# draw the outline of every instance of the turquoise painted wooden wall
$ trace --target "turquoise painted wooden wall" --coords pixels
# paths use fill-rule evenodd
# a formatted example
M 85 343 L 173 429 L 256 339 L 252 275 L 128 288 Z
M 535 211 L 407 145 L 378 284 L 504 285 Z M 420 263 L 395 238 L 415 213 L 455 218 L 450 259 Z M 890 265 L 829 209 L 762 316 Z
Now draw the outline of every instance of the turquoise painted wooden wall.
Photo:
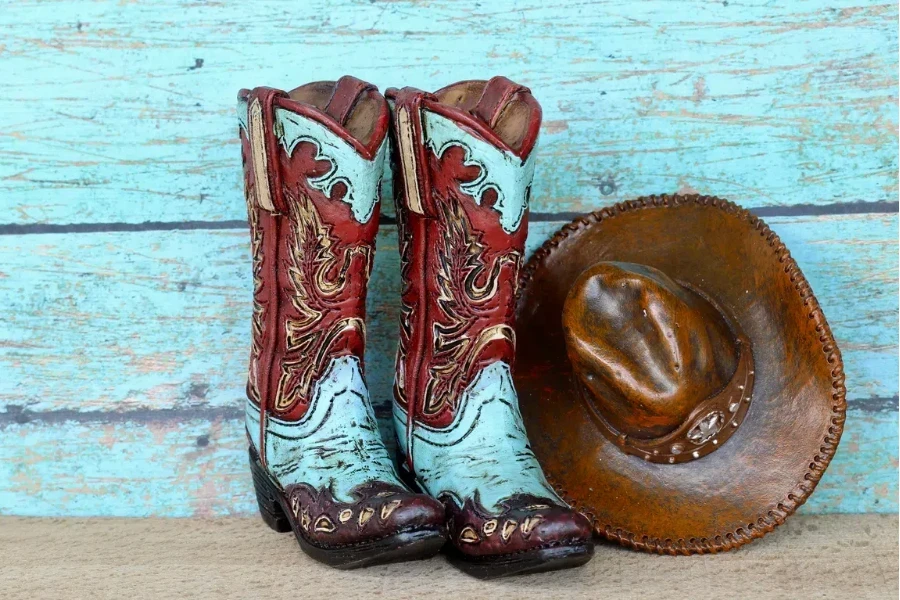
M 680 2 L 676 1 L 350 0 L 296 2 L 161 0 L 2 0 L 0 23 L 0 513 L 31 515 L 227 515 L 253 512 L 240 413 L 248 348 L 251 281 L 234 104 L 237 89 L 262 84 L 284 88 L 350 73 L 382 86 L 411 84 L 429 90 L 463 78 L 484 78 L 501 73 L 530 86 L 545 108 L 529 246 L 533 249 L 573 214 L 650 193 L 698 190 L 735 200 L 762 215 L 787 244 L 812 283 L 844 353 L 850 406 L 844 441 L 805 512 L 896 512 L 898 430 L 897 7 L 854 0 Z M 369 376 L 380 417 L 387 417 L 397 312 L 397 241 L 389 210 L 380 234 L 370 305 Z

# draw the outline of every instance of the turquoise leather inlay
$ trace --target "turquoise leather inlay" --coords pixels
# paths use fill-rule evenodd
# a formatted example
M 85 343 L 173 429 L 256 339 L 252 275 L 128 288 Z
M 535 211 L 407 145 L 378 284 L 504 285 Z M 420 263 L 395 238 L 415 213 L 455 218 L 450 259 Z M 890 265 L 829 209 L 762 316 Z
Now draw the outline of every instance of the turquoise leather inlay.
M 321 123 L 303 117 L 283 108 L 275 108 L 275 133 L 289 156 L 299 143 L 310 142 L 316 149 L 316 160 L 328 161 L 332 168 L 322 176 L 309 179 L 310 186 L 329 197 L 335 184 L 342 183 L 348 188 L 342 200 L 350 206 L 355 220 L 361 223 L 368 222 L 380 197 L 380 189 L 384 162 L 387 151 L 387 137 L 382 143 L 374 159 L 368 160 L 358 154 L 356 149 Z M 240 126 L 246 131 L 248 103 L 239 99 L 237 113 Z
M 423 119 L 426 145 L 440 158 L 449 147 L 458 146 L 465 150 L 465 166 L 477 166 L 481 172 L 476 180 L 459 184 L 465 194 L 472 196 L 477 204 L 481 205 L 483 195 L 489 188 L 496 191 L 497 199 L 492 208 L 499 213 L 501 226 L 508 233 L 512 233 L 518 229 L 528 205 L 534 172 L 534 159 L 536 155 L 533 149 L 524 161 L 510 152 L 498 148 L 465 130 L 452 120 L 429 111 L 423 111 Z
M 342 200 L 350 206 L 355 219 L 361 223 L 366 223 L 371 218 L 375 204 L 380 200 L 380 187 L 387 144 L 387 137 L 382 143 L 374 159 L 368 160 L 358 154 L 356 149 L 325 126 L 313 120 L 302 117 L 283 108 L 276 108 L 275 113 L 275 129 L 281 143 L 289 156 L 300 142 L 310 142 L 316 147 L 316 160 L 328 160 L 332 166 L 326 174 L 309 180 L 309 185 L 329 197 L 335 184 L 342 183 L 348 188 Z
M 383 443 L 371 405 L 358 358 L 353 356 L 344 356 L 332 359 L 326 371 L 315 385 L 310 406 L 301 421 L 291 422 L 271 417 L 267 418 L 266 447 L 267 468 L 282 486 L 305 483 L 318 490 L 329 489 L 337 501 L 352 502 L 351 491 L 359 485 L 375 480 L 402 486 L 396 474 L 392 460 Z M 248 400 L 246 406 L 246 427 L 254 447 L 259 449 L 260 409 Z
M 529 494 L 554 500 L 565 506 L 549 485 L 529 445 L 522 421 L 509 365 L 502 361 L 497 361 L 482 369 L 469 385 L 460 399 L 460 409 L 449 427 L 437 429 L 416 423 L 412 433 L 412 455 L 418 480 L 432 496 L 451 495 L 461 507 L 467 498 L 474 498 L 487 510 L 497 513 L 503 511 L 499 503 L 515 494 Z M 395 401 L 394 412 L 396 431 L 405 432 L 407 415 Z M 398 443 L 402 452 L 407 453 L 407 441 L 403 435 L 398 435 Z

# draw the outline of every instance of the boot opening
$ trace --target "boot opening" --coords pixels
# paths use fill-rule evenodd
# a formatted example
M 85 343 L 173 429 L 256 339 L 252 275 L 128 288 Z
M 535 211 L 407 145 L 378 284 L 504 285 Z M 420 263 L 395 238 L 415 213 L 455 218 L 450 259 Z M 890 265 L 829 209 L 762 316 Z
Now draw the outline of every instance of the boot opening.
M 530 92 L 526 90 L 517 91 L 497 107 L 491 123 L 483 116 L 476 114 L 476 110 L 489 82 L 485 80 L 470 80 L 456 83 L 441 89 L 433 94 L 440 103 L 471 114 L 477 117 L 492 129 L 505 144 L 515 152 L 520 152 L 523 148 L 531 146 L 537 133 L 531 125 L 535 118 L 540 119 L 540 107 Z
M 291 90 L 288 94 L 292 100 L 309 105 L 328 114 L 342 125 L 348 133 L 364 145 L 369 146 L 375 133 L 379 120 L 379 115 L 385 108 L 383 97 L 375 88 L 366 89 L 351 101 L 349 109 L 343 115 L 339 109 L 331 110 L 330 103 L 339 85 L 344 85 L 344 79 L 337 81 L 327 81 L 313 82 Z

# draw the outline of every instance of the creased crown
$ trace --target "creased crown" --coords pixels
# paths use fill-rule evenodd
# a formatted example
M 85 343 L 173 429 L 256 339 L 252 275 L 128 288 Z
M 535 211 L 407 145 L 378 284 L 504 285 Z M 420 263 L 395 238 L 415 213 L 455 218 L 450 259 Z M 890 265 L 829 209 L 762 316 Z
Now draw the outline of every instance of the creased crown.
M 631 263 L 601 262 L 584 271 L 571 288 L 564 306 L 563 323 L 569 357 L 576 375 L 587 390 L 597 410 L 614 429 L 630 437 L 648 439 L 664 436 L 681 426 L 698 405 L 724 388 L 735 373 L 739 354 L 737 339 L 720 310 L 699 293 L 673 280 L 655 268 Z

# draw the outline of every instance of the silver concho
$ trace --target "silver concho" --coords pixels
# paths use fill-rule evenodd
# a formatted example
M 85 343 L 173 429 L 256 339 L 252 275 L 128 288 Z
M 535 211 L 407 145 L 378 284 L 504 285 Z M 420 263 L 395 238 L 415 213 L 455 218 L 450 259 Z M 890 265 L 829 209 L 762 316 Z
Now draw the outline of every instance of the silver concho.
M 724 415 L 720 412 L 716 411 L 708 414 L 699 421 L 687 434 L 688 439 L 693 443 L 699 445 L 705 443 L 718 433 L 725 422 Z

